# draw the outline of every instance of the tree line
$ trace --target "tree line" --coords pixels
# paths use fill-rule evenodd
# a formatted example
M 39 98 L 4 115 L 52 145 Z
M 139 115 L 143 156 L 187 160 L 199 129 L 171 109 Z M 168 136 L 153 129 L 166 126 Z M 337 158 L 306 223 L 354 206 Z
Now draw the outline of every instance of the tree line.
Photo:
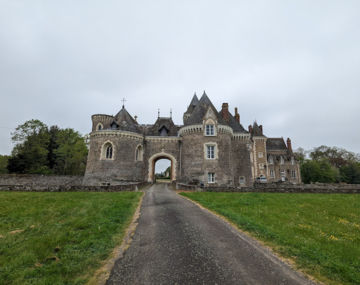
M 312 183 L 316 182 L 325 183 L 339 183 L 360 184 L 360 155 L 346 150 L 342 148 L 334 147 L 330 147 L 324 145 L 317 147 L 310 151 L 305 151 L 300 147 L 295 153 L 295 154 L 300 163 L 302 182 L 305 183 Z
M 15 145 L 10 156 L 0 155 L 0 173 L 46 174 L 69 175 L 82 175 L 85 171 L 88 150 L 87 149 L 84 138 L 76 131 L 70 128 L 62 129 L 56 126 L 49 127 L 39 120 L 30 120 L 18 126 L 12 134 L 12 140 Z M 360 155 L 337 147 L 330 147 L 322 145 L 310 151 L 306 151 L 300 147 L 294 154 L 300 163 L 301 173 L 303 183 L 312 183 L 316 182 L 327 183 L 337 183 L 341 182 L 353 184 L 360 184 Z
M 62 129 L 57 126 L 53 126 L 49 127 L 39 120 L 32 119 L 18 126 L 12 134 L 12 140 L 15 145 L 10 156 L 0 156 L 0 173 L 42 174 L 73 175 L 80 175 L 84 174 L 85 170 L 88 150 L 83 137 L 76 131 L 70 128 Z

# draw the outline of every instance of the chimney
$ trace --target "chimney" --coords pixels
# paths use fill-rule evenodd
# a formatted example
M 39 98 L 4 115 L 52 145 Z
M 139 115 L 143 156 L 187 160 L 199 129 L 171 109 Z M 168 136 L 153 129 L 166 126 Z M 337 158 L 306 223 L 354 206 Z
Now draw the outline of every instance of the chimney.
M 238 112 L 238 108 L 236 106 L 235 108 L 235 118 L 238 123 L 240 123 L 240 116 Z
M 263 134 L 263 126 L 261 124 L 259 127 L 261 131 L 261 134 Z
M 249 133 L 252 133 L 252 126 L 250 125 L 249 124 L 248 129 Z
M 287 138 L 287 147 L 290 152 L 292 152 L 292 148 L 291 139 L 289 138 Z
M 223 118 L 225 121 L 229 121 L 229 116 L 228 107 L 228 103 L 223 103 L 222 106 L 222 114 Z

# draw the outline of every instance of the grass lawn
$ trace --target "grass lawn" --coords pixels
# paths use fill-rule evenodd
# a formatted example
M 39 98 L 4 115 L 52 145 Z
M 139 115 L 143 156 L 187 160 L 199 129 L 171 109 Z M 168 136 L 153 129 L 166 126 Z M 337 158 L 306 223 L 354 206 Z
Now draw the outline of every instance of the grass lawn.
M 198 202 L 204 206 L 224 216 L 244 230 L 249 232 L 255 237 L 263 241 L 281 255 L 294 260 L 297 267 L 328 284 L 360 284 L 360 195 L 352 194 L 291 194 L 269 193 L 210 193 L 189 192 L 181 194 Z
M 124 235 L 124 231 L 129 224 L 142 193 L 140 192 L 100 193 L 71 192 L 65 193 L 44 193 L 0 192 L 0 284 L 84 284 L 101 265 L 101 261 L 105 260 L 109 255 L 114 247 L 120 244 Z

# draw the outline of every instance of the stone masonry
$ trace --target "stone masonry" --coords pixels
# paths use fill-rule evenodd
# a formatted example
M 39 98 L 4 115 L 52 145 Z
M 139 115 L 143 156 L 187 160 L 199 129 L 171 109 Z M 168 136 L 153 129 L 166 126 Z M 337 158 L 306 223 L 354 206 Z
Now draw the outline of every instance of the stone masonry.
M 230 186 L 239 187 L 252 185 L 254 181 L 271 182 L 282 180 L 297 183 L 301 182 L 298 162 L 294 158 L 289 138 L 286 145 L 282 138 L 268 138 L 263 133 L 263 127 L 255 122 L 245 130 L 240 122 L 240 116 L 236 107 L 234 115 L 230 113 L 227 103 L 223 103 L 221 110 L 217 111 L 204 91 L 200 101 L 195 94 L 183 117 L 183 125 L 175 125 L 171 118 L 158 117 L 155 123 L 150 125 L 140 124 L 127 111 L 124 106 L 115 116 L 98 114 L 92 116 L 92 128 L 87 166 L 84 178 L 83 185 L 114 185 L 129 182 L 153 182 L 155 165 L 157 160 L 164 158 L 171 160 L 171 180 L 176 182 L 208 186 Z

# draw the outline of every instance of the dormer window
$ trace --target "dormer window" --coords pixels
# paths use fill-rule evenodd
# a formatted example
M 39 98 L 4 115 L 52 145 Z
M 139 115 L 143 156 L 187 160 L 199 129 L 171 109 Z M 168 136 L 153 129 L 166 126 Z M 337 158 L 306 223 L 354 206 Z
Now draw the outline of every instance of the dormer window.
M 167 128 L 164 126 L 159 130 L 160 137 L 161 136 L 168 136 L 168 132 L 169 132 Z
M 103 129 L 103 125 L 100 123 L 98 123 L 96 129 L 97 131 L 98 129 L 98 131 Z
M 280 164 L 284 164 L 284 159 L 281 155 L 280 160 Z
M 269 156 L 269 164 L 273 164 L 274 163 L 273 158 L 272 156 Z
M 291 157 L 291 164 L 294 165 L 295 165 L 295 161 L 294 157 Z
M 206 131 L 205 132 L 206 136 L 214 136 L 215 134 L 214 128 L 215 129 L 213 124 L 206 124 L 205 129 Z

